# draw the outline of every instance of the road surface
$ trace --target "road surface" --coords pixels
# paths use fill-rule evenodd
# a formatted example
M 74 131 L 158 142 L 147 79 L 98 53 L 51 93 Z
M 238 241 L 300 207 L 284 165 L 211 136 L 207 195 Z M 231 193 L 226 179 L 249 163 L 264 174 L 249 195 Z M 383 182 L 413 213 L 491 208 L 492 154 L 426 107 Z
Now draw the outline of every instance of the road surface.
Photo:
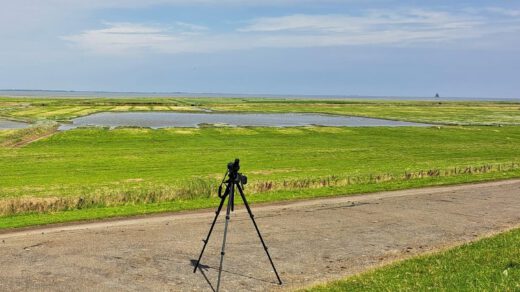
M 319 282 L 339 278 L 398 259 L 466 242 L 520 225 L 520 179 L 508 181 L 408 190 L 265 205 L 252 206 L 259 226 L 284 283 L 279 287 L 252 224 L 243 207 L 239 205 L 231 217 L 221 287 L 222 291 L 256 291 L 292 289 Z M 222 237 L 224 215 L 219 220 L 208 245 L 200 270 L 195 275 L 192 270 L 214 214 L 211 210 L 112 221 L 88 223 L 0 233 L 0 291 L 211 291 L 215 287 Z

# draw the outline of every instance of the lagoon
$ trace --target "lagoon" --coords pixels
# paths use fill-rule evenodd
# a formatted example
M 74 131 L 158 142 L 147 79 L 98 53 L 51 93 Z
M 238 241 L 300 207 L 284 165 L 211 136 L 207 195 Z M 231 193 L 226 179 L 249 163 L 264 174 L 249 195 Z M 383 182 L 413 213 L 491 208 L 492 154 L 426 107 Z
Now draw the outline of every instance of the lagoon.
M 431 126 L 427 124 L 360 117 L 314 114 L 286 113 L 188 113 L 166 112 L 103 112 L 73 119 L 71 124 L 65 124 L 60 127 L 60 130 L 67 130 L 79 127 L 94 126 L 115 128 L 116 127 L 145 127 L 154 129 L 159 128 L 182 127 L 199 127 L 205 125 L 229 126 L 233 127 L 246 126 L 281 127 L 306 126 L 312 125 L 323 126 L 369 127 L 386 126 L 394 127 L 405 126 Z

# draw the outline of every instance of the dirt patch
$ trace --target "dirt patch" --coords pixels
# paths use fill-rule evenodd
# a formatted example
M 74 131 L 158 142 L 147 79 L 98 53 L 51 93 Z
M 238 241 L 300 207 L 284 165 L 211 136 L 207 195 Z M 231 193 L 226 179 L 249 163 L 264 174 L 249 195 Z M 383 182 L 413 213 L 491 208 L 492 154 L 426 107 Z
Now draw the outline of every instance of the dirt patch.
M 222 283 L 222 291 L 257 291 L 289 289 L 346 276 L 395 260 L 470 241 L 520 224 L 520 180 L 449 187 L 430 188 L 259 206 L 252 206 L 259 226 L 284 283 L 280 288 L 252 225 L 242 207 L 238 206 L 231 218 Z M 86 290 L 111 291 L 115 290 L 134 291 L 150 290 L 157 291 L 209 291 L 215 286 L 223 225 L 222 219 L 217 224 L 202 262 L 202 269 L 194 275 L 192 263 L 196 260 L 214 213 L 205 211 L 105 222 L 100 222 L 12 232 L 0 234 L 0 264 L 5 268 L 0 271 L 0 290 L 14 291 L 49 290 L 57 291 Z

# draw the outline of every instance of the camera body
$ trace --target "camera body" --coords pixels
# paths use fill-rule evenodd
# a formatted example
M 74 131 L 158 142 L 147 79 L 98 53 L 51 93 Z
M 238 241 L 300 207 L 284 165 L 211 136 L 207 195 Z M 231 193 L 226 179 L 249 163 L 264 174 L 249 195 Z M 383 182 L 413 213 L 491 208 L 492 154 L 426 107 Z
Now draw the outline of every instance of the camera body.
M 240 183 L 243 185 L 247 184 L 247 176 L 243 175 L 237 171 L 241 170 L 240 169 L 240 162 L 238 158 L 233 162 L 229 162 L 227 166 L 228 168 L 229 177 L 230 179 Z
M 227 166 L 228 167 L 228 171 L 230 175 L 237 174 L 240 169 L 239 161 L 238 157 L 234 162 L 229 162 Z

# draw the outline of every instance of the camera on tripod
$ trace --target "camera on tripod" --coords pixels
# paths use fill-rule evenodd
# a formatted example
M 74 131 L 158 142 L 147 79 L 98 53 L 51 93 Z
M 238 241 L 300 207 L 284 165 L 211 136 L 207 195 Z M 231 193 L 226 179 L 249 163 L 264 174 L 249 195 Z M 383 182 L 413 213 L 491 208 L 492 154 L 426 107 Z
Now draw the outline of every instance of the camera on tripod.
M 227 171 L 218 189 L 218 195 L 221 200 L 214 219 L 212 223 L 206 239 L 203 240 L 204 244 L 193 271 L 195 273 L 199 267 L 200 262 L 216 222 L 224 203 L 227 199 L 228 203 L 226 211 L 226 219 L 224 229 L 224 238 L 223 238 L 218 276 L 217 285 L 214 291 L 219 292 L 221 275 L 225 251 L 226 238 L 228 225 L 230 218 L 230 213 L 234 211 L 234 205 L 235 191 L 238 191 L 239 196 L 240 196 L 251 219 L 262 244 L 280 285 L 282 285 L 282 282 L 275 267 L 255 220 L 253 214 L 243 191 L 243 187 L 247 182 L 247 177 L 238 172 L 240 169 L 239 159 L 235 159 L 235 161 L 227 164 Z
M 235 181 L 235 182 L 239 182 L 243 185 L 247 185 L 247 176 L 244 175 L 238 172 L 240 169 L 240 162 L 238 158 L 233 162 L 229 162 L 227 166 L 228 170 L 229 178 Z

